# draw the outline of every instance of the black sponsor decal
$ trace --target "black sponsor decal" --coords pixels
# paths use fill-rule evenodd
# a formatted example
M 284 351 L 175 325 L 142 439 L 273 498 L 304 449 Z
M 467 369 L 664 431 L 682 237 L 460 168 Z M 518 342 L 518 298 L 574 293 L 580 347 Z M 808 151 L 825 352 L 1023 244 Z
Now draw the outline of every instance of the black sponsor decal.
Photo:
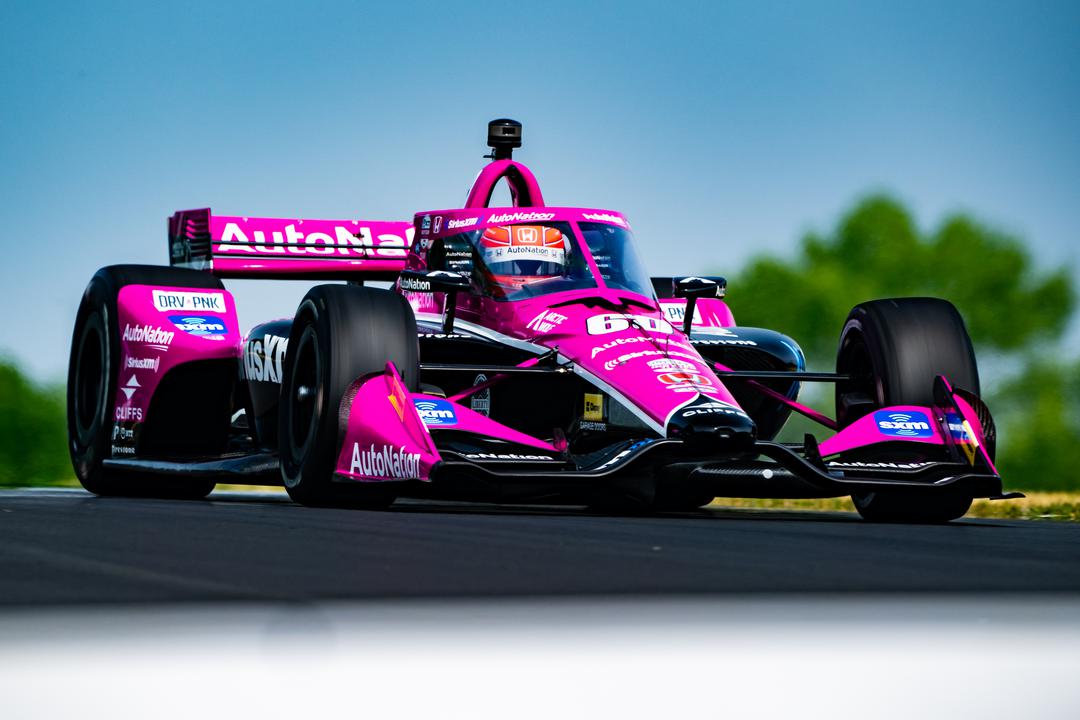
M 504 453 L 466 453 L 462 456 L 470 460 L 480 462 L 525 462 L 548 461 L 556 461 L 558 458 L 546 455 L 530 454 Z
M 490 387 L 477 392 L 470 397 L 470 409 L 486 417 L 490 417 L 491 407 L 491 392 Z M 477 386 L 487 382 L 488 378 L 483 374 L 478 374 L 474 380 L 473 387 Z
M 260 338 L 250 340 L 245 344 L 243 365 L 245 378 L 250 381 L 270 382 L 280 384 L 282 380 L 283 365 L 288 343 L 288 338 L 280 336 L 267 334 Z

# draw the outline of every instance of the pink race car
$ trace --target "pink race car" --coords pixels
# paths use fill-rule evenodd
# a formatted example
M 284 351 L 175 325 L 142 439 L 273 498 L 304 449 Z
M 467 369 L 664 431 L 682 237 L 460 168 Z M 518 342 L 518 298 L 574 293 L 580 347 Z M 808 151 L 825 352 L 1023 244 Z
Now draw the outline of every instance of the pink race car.
M 411 222 L 288 220 L 213 215 L 208 209 L 176 212 L 169 220 L 170 267 L 121 265 L 99 269 L 84 293 L 74 329 L 68 384 L 68 426 L 72 461 L 83 486 L 95 493 L 203 497 L 218 483 L 283 484 L 293 500 L 307 505 L 385 507 L 401 496 L 504 502 L 575 503 L 615 509 L 686 510 L 726 497 L 853 497 L 860 513 L 869 520 L 941 522 L 963 516 L 974 497 L 1005 497 L 994 463 L 995 428 L 979 396 L 979 377 L 970 339 L 957 309 L 943 299 L 913 298 L 871 301 L 853 308 L 841 333 L 836 373 L 806 372 L 802 352 L 792 339 L 767 329 L 737 327 L 725 299 L 726 281 L 716 277 L 649 278 L 635 252 L 629 220 L 614 210 L 546 206 L 535 176 L 511 154 L 521 143 L 521 124 L 499 119 L 489 124 L 490 163 L 481 171 L 462 209 L 420 211 Z M 221 278 L 286 278 L 340 280 L 310 289 L 291 318 L 266 322 L 241 335 L 234 303 Z M 800 386 L 806 381 L 835 383 L 837 418 L 830 418 L 797 402 Z M 831 430 L 829 437 L 788 444 L 774 440 L 793 411 Z M 509 184 L 514 207 L 487 207 L 498 181 Z

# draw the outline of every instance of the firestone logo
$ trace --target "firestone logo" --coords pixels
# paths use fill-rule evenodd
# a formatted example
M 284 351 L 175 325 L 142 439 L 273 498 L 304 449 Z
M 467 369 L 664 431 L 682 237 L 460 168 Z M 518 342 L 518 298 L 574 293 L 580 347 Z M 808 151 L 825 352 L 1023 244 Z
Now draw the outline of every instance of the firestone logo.
M 502 223 L 517 223 L 526 222 L 549 221 L 554 219 L 555 213 L 521 212 L 513 213 L 496 214 L 488 217 L 486 222 L 491 224 Z
M 392 446 L 371 444 L 367 450 L 361 450 L 359 443 L 353 443 L 350 472 L 370 477 L 390 479 L 420 479 L 420 453 L 408 453 L 403 445 L 396 449 Z

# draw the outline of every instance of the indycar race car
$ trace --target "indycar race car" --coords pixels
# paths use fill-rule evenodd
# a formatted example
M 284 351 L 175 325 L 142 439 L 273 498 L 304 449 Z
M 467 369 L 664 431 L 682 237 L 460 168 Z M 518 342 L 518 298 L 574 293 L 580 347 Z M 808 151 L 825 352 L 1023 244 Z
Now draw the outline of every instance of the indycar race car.
M 482 169 L 461 209 L 419 211 L 411 222 L 288 220 L 215 215 L 208 209 L 179 211 L 168 222 L 170 266 L 119 265 L 99 269 L 84 292 L 74 330 L 68 377 L 68 426 L 71 457 L 82 486 L 94 493 L 203 497 L 219 482 L 284 486 L 292 499 L 306 505 L 382 508 L 400 496 L 519 503 L 569 503 L 618 510 L 692 510 L 720 497 L 850 497 L 868 521 L 944 522 L 964 515 L 974 498 L 1006 498 L 994 461 L 996 427 L 979 394 L 979 373 L 964 322 L 951 303 L 930 297 L 875 300 L 855 306 L 842 329 L 835 373 L 808 372 L 799 345 L 778 331 L 737 326 L 725 299 L 726 281 L 718 277 L 649 278 L 635 251 L 629 220 L 612 210 L 547 206 L 532 171 L 511 157 L 521 143 L 521 124 L 499 119 L 489 124 L 490 163 Z M 234 301 L 221 278 L 286 278 L 346 281 L 317 285 L 307 292 L 292 318 L 263 322 L 241 336 Z M 835 385 L 836 418 L 827 417 L 797 401 L 805 381 Z M 830 433 L 791 444 L 775 440 L 792 411 L 810 417 Z M 492 191 L 501 180 L 509 186 L 514 206 L 489 208 Z

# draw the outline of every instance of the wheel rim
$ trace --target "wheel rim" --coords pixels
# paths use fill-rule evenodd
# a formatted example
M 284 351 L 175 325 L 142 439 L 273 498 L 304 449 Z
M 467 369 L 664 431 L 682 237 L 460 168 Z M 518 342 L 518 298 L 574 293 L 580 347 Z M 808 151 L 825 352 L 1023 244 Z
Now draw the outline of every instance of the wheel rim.
M 79 345 L 76 364 L 74 398 L 74 414 L 76 429 L 81 443 L 86 444 L 88 438 L 93 432 L 95 423 L 104 405 L 106 388 L 105 375 L 105 345 L 99 322 L 94 322 L 98 316 L 92 316 L 85 325 Z
M 299 340 L 293 364 L 289 387 L 290 396 L 288 401 L 291 408 L 288 439 L 292 456 L 297 466 L 297 477 L 299 469 L 314 442 L 322 407 L 320 390 L 323 384 L 322 368 L 317 347 L 317 337 L 313 328 L 309 326 L 304 331 Z
M 871 400 L 880 408 L 882 399 L 879 382 L 875 372 L 867 344 L 860 334 L 853 332 L 846 340 L 838 360 L 837 373 L 853 376 L 852 380 L 843 381 L 837 384 L 836 403 L 836 412 L 842 424 L 846 425 L 858 418 L 847 417 L 844 411 L 846 406 L 851 404 L 844 399 L 854 400 L 862 398 Z

